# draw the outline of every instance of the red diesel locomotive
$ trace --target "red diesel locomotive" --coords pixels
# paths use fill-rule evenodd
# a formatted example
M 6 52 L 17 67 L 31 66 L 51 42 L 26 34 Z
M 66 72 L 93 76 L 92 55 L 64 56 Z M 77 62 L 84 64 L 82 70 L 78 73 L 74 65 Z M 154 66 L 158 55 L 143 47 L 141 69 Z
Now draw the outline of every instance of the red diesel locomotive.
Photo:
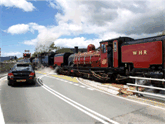
M 59 56 L 57 53 L 54 57 L 54 65 L 57 65 L 61 67 L 58 69 L 60 73 L 74 74 L 79 75 L 87 75 L 88 77 L 93 76 L 98 78 L 102 80 L 110 80 L 112 81 L 122 79 L 121 77 L 124 76 L 135 75 L 148 77 L 163 78 L 165 77 L 165 53 L 164 49 L 165 45 L 165 36 L 154 36 L 156 37 L 152 37 L 140 39 L 135 40 L 129 37 L 121 37 L 100 42 L 100 46 L 101 47 L 96 50 L 95 51 L 95 46 L 91 44 L 87 46 L 87 52 L 79 53 L 78 53 L 77 46 L 75 50 L 76 52 L 75 54 L 63 55 L 61 54 L 62 59 L 58 60 Z

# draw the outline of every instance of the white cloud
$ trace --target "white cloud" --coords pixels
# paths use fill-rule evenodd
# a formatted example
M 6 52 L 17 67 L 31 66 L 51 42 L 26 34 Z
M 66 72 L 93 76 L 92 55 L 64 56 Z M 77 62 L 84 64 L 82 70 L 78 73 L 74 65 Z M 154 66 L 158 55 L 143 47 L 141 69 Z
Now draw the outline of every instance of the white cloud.
M 19 56 L 23 54 L 20 52 L 5 52 L 1 54 L 4 56 Z
M 69 38 L 64 38 L 58 39 L 54 42 L 55 44 L 56 45 L 62 47 L 73 48 L 74 46 L 78 46 L 80 48 L 88 48 L 86 47 L 90 44 L 94 44 L 96 48 L 99 47 L 99 41 L 100 43 L 101 39 L 95 39 L 91 40 L 93 39 L 88 40 L 83 37 L 78 37 L 71 39 L 72 38 L 67 39 Z
M 8 7 L 14 7 L 22 9 L 27 12 L 29 11 L 33 11 L 35 8 L 31 2 L 27 2 L 26 0 L 0 0 L 0 5 L 2 5 Z
M 90 0 L 88 1 L 79 0 L 79 1 L 75 0 L 69 1 L 71 0 L 54 0 L 54 2 L 59 4 L 61 6 L 63 13 L 58 13 L 55 15 L 56 19 L 58 22 L 59 26 L 66 25 L 76 25 L 82 30 L 77 33 L 91 33 L 100 34 L 104 35 L 104 33 L 109 32 L 115 32 L 118 34 L 134 35 L 132 34 L 140 35 L 143 33 L 148 34 L 152 34 L 165 30 L 165 17 L 163 14 L 165 10 L 165 1 L 161 0 L 155 1 L 150 0 L 142 1 L 119 0 L 117 1 L 112 0 L 110 1 L 105 0 L 97 1 Z M 73 29 L 70 31 L 74 31 L 74 27 Z M 151 29 L 154 28 L 154 30 Z
M 53 8 L 55 8 L 57 6 L 52 2 L 51 1 L 49 5 Z
M 25 24 L 16 24 L 18 25 L 14 25 L 8 28 L 6 32 L 9 33 L 14 34 L 18 34 L 27 33 L 25 32 L 29 31 L 29 25 Z
M 33 40 L 27 40 L 23 42 L 24 44 L 29 45 L 36 45 L 37 41 L 36 39 L 31 39 Z
M 35 30 L 38 31 L 38 36 L 34 39 L 24 41 L 23 43 L 27 45 L 36 45 L 34 46 L 44 45 L 48 46 L 60 36 L 63 34 L 67 34 L 68 32 L 69 31 L 65 32 L 66 28 L 61 28 L 57 26 L 50 26 L 46 27 L 41 25 L 39 25 L 35 23 L 31 23 L 27 24 L 17 24 L 12 26 L 8 28 L 5 32 L 13 34 L 20 34 L 25 33 L 29 31 L 31 31 L 33 34 Z M 75 30 L 77 30 L 76 27 L 75 27 L 71 25 L 71 27 L 68 26 L 67 28 L 69 29 L 70 28 L 75 28 Z
M 7 31 L 8 33 L 15 34 L 25 33 L 28 31 L 35 32 L 33 31 L 38 31 L 38 36 L 34 39 L 30 39 L 24 42 L 24 44 L 29 45 L 33 45 L 37 46 L 42 45 L 50 45 L 50 43 L 55 42 L 56 45 L 67 47 L 72 47 L 76 45 L 80 47 L 86 47 L 88 44 L 93 43 L 98 47 L 99 41 L 113 38 L 121 36 L 125 36 L 134 38 L 138 38 L 150 36 L 155 35 L 159 32 L 165 30 L 165 17 L 163 14 L 165 10 L 165 0 L 159 0 L 155 2 L 151 0 L 141 1 L 119 0 L 113 0 L 109 1 L 105 0 L 95 1 L 91 0 L 87 1 L 81 0 L 49 0 L 50 6 L 59 10 L 59 11 L 55 16 L 58 25 L 47 26 L 39 25 L 35 23 L 23 24 L 27 26 L 20 26 L 16 25 L 14 26 L 19 27 L 18 30 L 14 30 L 18 28 L 14 28 L 11 30 L 12 25 Z M 100 38 L 93 40 L 87 40 L 83 37 L 78 37 L 79 34 L 94 34 Z M 68 35 L 73 35 L 78 38 L 68 39 L 57 39 L 61 36 L 65 36 Z

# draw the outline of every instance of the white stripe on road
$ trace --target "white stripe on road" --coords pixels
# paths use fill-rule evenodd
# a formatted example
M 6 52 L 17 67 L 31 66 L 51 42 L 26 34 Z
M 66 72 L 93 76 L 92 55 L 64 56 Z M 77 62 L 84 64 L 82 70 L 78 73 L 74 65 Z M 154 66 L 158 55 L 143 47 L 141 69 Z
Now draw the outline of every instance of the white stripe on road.
M 129 101 L 140 104 L 145 105 L 152 107 L 157 108 L 164 110 L 165 110 L 165 108 L 157 106 L 156 106 L 146 103 L 134 100 L 123 97 L 112 94 L 106 92 L 95 88 L 95 90 L 109 95 L 119 98 L 125 100 Z M 77 79 L 79 83 L 89 87 L 94 88 L 91 86 L 87 86 L 89 85 L 82 83 L 77 77 Z
M 2 75 L 1 76 L 1 77 L 6 76 L 8 75 L 6 74 Z
M 0 105 L 0 124 L 5 124 L 3 113 L 1 107 L 1 103 Z
M 73 84 L 77 86 L 80 84 Z
M 106 92 L 98 89 L 94 88 L 94 90 L 107 94 L 121 99 L 132 102 L 140 104 L 145 105 L 156 108 L 163 110 L 165 110 L 165 108 L 159 107 L 160 106 L 155 106 L 150 104 L 138 101 L 126 98 L 112 94 Z M 76 78 L 79 83 L 86 86 L 86 87 L 93 88 L 92 86 L 88 86 L 88 85 L 83 83 L 77 78 Z M 60 80 L 59 78 L 52 77 L 45 75 L 46 76 L 52 78 L 54 78 Z M 60 81 L 68 82 L 70 81 L 62 80 Z
M 72 82 L 62 79 L 56 77 L 48 76 L 48 74 L 46 75 L 42 75 L 42 77 L 39 78 L 42 78 L 43 76 L 53 78 L 58 80 L 72 84 L 79 86 L 78 85 L 80 84 L 76 84 Z M 88 90 L 94 90 L 96 90 L 88 86 L 86 86 Z M 85 88 L 85 86 L 84 86 L 81 88 Z M 80 87 L 81 87 L 81 86 L 80 85 Z M 89 88 L 90 89 L 88 89 L 88 88 Z
M 2 78 L 1 77 L 0 81 L 8 78 L 6 76 Z
M 95 119 L 105 124 L 109 124 L 109 122 L 116 124 L 120 124 L 119 123 L 112 120 L 92 110 L 74 101 L 67 97 L 52 89 L 46 85 L 44 84 L 40 84 L 40 82 L 38 82 L 39 84 L 40 85 L 46 90 L 62 100 L 74 107 L 86 114 Z
M 89 90 L 95 90 L 92 88 L 86 88 Z
M 80 87 L 84 88 L 86 87 L 82 85 Z
M 0 105 L 0 124 L 5 124 L 4 118 L 1 106 L 1 103 Z M 2 78 L 1 77 L 0 82 L 7 78 L 6 76 Z
M 68 83 L 73 84 L 72 82 L 68 82 Z

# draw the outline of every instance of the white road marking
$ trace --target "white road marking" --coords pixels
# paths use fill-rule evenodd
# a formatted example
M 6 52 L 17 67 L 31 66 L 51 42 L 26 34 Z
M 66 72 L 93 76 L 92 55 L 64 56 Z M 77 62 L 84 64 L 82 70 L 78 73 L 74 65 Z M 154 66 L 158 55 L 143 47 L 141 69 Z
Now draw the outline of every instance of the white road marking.
M 85 86 L 81 85 L 80 86 L 80 87 L 85 88 Z
M 86 88 L 89 90 L 95 90 L 92 88 Z
M 38 82 L 39 84 L 40 85 L 46 90 L 62 100 L 74 107 L 86 114 L 95 119 L 105 124 L 109 124 L 109 122 L 110 122 L 114 124 L 119 124 L 119 123 L 112 120 L 92 110 L 78 103 L 63 95 L 47 86 L 48 85 L 43 84 L 43 85 Z M 41 79 L 40 76 L 39 78 Z
M 72 82 L 62 79 L 59 78 L 46 75 L 44 75 L 46 77 L 54 78 L 55 79 L 65 82 L 72 84 L 74 83 Z M 90 88 L 92 87 L 86 86 L 88 88 Z M 83 87 L 81 88 L 85 88 L 85 86 Z M 42 76 L 41 79 L 43 77 L 43 74 Z M 80 85 L 78 84 L 76 84 L 76 85 Z M 84 85 L 84 84 L 83 83 L 83 85 Z M 93 90 L 94 90 L 94 89 L 93 88 Z M 74 84 L 74 85 L 75 85 L 75 84 Z
M 78 86 L 80 84 L 72 84 Z
M 7 73 L 2 75 L 1 76 L 1 77 L 6 76 L 9 74 Z
M 68 83 L 73 84 L 72 82 L 68 82 Z
M 164 110 L 165 110 L 165 108 L 164 108 L 157 106 L 152 105 L 147 103 L 141 102 L 134 100 L 133 100 L 119 96 L 108 93 L 104 91 L 99 90 L 95 88 L 94 87 L 95 90 L 109 95 L 122 99 L 136 103 L 146 105 L 151 107 L 158 108 Z M 78 80 L 80 79 L 76 78 L 80 84 L 87 86 L 85 87 L 94 88 L 85 84 Z M 57 78 L 45 75 L 46 76 L 48 77 L 57 79 L 65 82 L 69 82 L 69 81 L 58 79 L 60 78 Z
M 0 124 L 5 124 L 3 113 L 1 107 L 1 103 L 0 105 Z
M 6 76 L 2 78 L 1 77 L 0 81 L 5 79 L 5 77 L 7 81 L 7 77 Z
M 165 110 L 165 108 L 160 107 L 149 104 L 137 101 L 126 98 L 119 96 L 108 93 L 104 91 L 99 90 L 95 88 L 94 87 L 95 90 L 109 95 L 122 99 L 136 103 L 146 105 L 151 107 L 158 108 L 164 110 Z M 83 83 L 77 78 L 76 78 L 80 84 L 82 84 L 89 87 L 94 88 Z

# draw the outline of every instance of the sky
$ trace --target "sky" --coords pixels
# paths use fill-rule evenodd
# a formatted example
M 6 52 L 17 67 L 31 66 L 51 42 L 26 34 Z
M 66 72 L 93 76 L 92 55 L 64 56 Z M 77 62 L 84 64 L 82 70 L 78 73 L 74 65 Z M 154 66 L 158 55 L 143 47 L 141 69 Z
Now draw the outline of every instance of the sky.
M 165 30 L 165 0 L 123 0 L 0 0 L 0 38 L 1 56 L 13 56 L 22 57 L 24 50 L 30 50 L 31 53 L 34 53 L 35 49 L 41 45 L 49 46 L 53 41 L 57 47 L 67 47 L 72 48 L 77 45 L 80 48 L 86 48 L 88 44 L 93 44 L 97 47 L 99 47 L 99 41 L 106 40 L 123 36 L 130 37 L 135 39 L 148 37 L 155 36 Z

